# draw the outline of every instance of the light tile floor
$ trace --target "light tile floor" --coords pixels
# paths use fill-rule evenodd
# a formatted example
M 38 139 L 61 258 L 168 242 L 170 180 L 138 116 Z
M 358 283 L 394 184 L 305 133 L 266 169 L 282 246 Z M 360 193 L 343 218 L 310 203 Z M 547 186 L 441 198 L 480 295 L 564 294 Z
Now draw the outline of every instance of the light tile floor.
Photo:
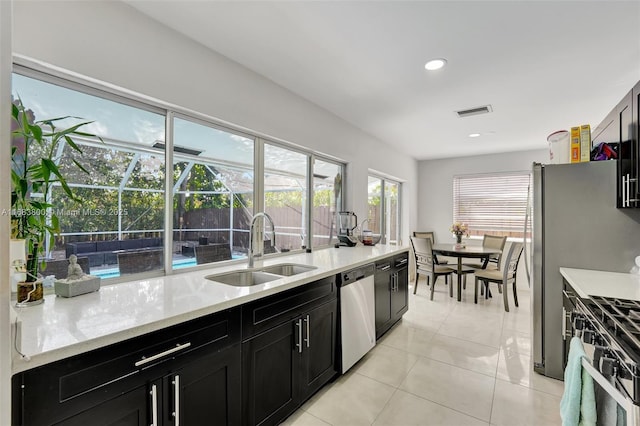
M 530 293 L 525 285 L 518 288 L 520 308 L 514 308 L 511 292 L 509 296 L 511 312 L 504 312 L 502 297 L 493 286 L 494 297 L 487 300 L 481 298 L 476 306 L 473 302 L 473 284 L 465 290 L 461 302 L 448 296 L 448 288 L 440 278 L 437 283 L 434 301 L 429 301 L 429 288 L 422 277 L 415 296 L 410 282 L 409 310 L 400 322 L 379 341 L 377 346 L 347 373 L 326 386 L 283 423 L 289 425 L 520 425 L 547 426 L 560 425 L 559 406 L 564 383 L 533 373 L 531 359 L 531 324 Z

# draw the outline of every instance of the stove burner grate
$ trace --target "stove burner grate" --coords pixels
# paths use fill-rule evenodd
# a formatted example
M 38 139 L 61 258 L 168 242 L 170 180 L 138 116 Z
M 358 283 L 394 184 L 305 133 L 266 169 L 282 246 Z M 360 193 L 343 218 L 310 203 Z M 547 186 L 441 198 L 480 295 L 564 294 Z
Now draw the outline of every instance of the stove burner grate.
M 607 329 L 616 337 L 621 340 L 630 351 L 630 355 L 636 359 L 640 358 L 640 302 L 628 300 L 597 296 L 590 297 L 596 305 L 591 307 L 601 318 Z

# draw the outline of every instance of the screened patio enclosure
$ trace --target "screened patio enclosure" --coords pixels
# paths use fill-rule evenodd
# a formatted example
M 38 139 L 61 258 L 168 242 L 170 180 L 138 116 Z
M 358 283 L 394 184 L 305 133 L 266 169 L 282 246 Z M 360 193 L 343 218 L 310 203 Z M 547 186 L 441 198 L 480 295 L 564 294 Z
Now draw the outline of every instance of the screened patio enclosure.
M 49 258 L 63 259 L 72 254 L 89 257 L 92 272 L 107 277 L 164 268 L 164 245 L 167 216 L 171 216 L 172 264 L 174 269 L 246 256 L 249 243 L 249 227 L 254 211 L 263 210 L 274 219 L 277 250 L 294 250 L 310 243 L 314 246 L 328 245 L 335 232 L 333 219 L 337 206 L 341 205 L 341 181 L 335 177 L 344 173 L 342 164 L 301 150 L 198 119 L 84 87 L 82 91 L 60 85 L 52 76 L 47 82 L 14 72 L 13 81 L 14 97 L 19 97 L 27 108 L 31 109 L 36 120 L 62 116 L 70 116 L 59 124 L 63 127 L 90 120 L 86 130 L 100 137 L 74 140 L 83 152 L 79 154 L 65 144 L 60 144 L 55 160 L 77 199 L 70 199 L 58 185 L 49 194 L 52 211 L 58 216 L 61 232 L 47 251 Z M 166 155 L 165 144 L 167 130 L 173 146 L 171 155 Z M 172 175 L 166 176 L 166 158 L 173 162 Z M 265 226 L 264 241 L 270 240 L 270 228 Z M 171 197 L 166 197 L 167 182 L 171 182 Z M 276 250 L 266 243 L 264 252 Z M 262 195 L 256 203 L 255 192 Z M 340 184 L 339 190 L 334 190 L 336 181 Z

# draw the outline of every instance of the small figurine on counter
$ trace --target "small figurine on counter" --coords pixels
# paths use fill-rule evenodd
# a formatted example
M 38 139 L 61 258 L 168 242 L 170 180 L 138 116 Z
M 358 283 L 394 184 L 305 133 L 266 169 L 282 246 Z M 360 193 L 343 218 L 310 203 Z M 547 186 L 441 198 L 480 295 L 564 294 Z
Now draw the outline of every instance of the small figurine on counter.
M 69 263 L 67 277 L 67 281 L 83 280 L 86 275 L 79 264 L 77 262 L 77 256 L 73 254 L 69 258 Z
M 67 278 L 65 279 L 56 280 L 54 284 L 54 291 L 57 296 L 68 297 L 72 297 L 87 293 L 93 292 L 99 290 L 100 286 L 101 278 L 97 276 L 86 274 L 78 263 L 76 255 L 70 255 Z

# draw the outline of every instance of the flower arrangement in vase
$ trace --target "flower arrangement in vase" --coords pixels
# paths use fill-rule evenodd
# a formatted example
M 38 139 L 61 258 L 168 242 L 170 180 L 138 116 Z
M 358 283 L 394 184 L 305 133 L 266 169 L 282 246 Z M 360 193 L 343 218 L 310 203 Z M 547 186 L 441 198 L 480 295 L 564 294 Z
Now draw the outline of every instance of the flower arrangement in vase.
M 468 231 L 468 225 L 460 222 L 455 222 L 451 225 L 450 230 L 451 233 L 455 235 L 456 239 L 456 244 L 461 246 L 462 244 L 462 237 L 463 235 L 467 237 L 469 236 Z

